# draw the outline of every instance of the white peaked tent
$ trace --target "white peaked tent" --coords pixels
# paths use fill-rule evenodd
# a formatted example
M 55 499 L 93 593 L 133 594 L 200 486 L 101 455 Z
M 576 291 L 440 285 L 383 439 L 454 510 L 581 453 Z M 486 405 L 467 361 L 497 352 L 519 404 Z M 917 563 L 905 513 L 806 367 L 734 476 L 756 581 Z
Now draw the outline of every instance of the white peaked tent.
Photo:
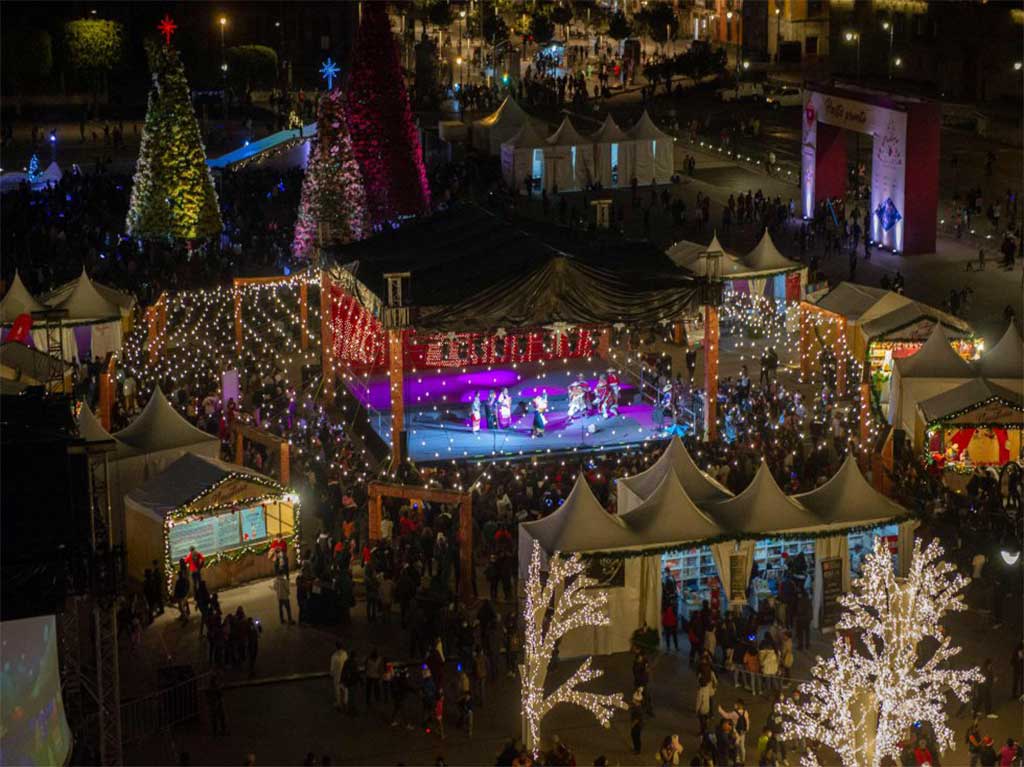
M 500 106 L 492 113 L 472 123 L 472 141 L 474 148 L 494 156 L 501 155 L 501 145 L 516 135 L 523 126 L 533 120 L 511 96 L 507 96 Z
M 888 420 L 895 428 L 905 430 L 910 437 L 914 432 L 917 403 L 954 388 L 975 376 L 974 370 L 952 347 L 942 325 L 937 323 L 928 339 L 914 355 L 896 361 L 890 383 Z
M 976 364 L 981 375 L 989 379 L 994 383 L 1020 393 L 1024 393 L 1024 341 L 1014 322 L 1011 322 L 1000 339 Z
M 582 472 L 577 477 L 572 490 L 558 509 L 542 519 L 520 524 L 520 553 L 525 552 L 525 561 L 528 565 L 530 557 L 530 539 L 537 539 L 547 556 L 557 551 L 567 552 L 607 550 L 617 547 L 623 538 L 624 527 L 620 519 L 609 514 L 596 498 Z
M 766 227 L 763 234 L 756 247 L 741 259 L 753 272 L 776 273 L 806 269 L 803 265 L 784 256 L 777 249 Z
M 631 178 L 636 177 L 640 185 L 669 183 L 674 172 L 674 139 L 656 126 L 645 109 L 638 121 L 627 134 L 634 144 L 634 163 L 633 174 L 626 183 L 630 183 Z M 622 178 L 620 173 L 620 184 Z
M 83 403 L 77 419 L 78 432 L 80 437 L 88 442 L 112 441 L 116 446 L 116 457 L 123 457 L 131 453 L 131 449 L 124 444 L 114 438 L 110 432 L 106 430 L 98 418 L 87 403 Z
M 547 146 L 546 138 L 528 121 L 512 138 L 501 144 L 501 160 L 502 174 L 506 184 L 519 189 L 526 178 L 532 176 L 535 180 L 539 178 L 543 184 L 549 170 L 543 154 Z
M 11 325 L 20 315 L 45 310 L 46 306 L 30 294 L 16 270 L 10 287 L 0 302 L 0 324 Z
M 732 493 L 698 467 L 677 435 L 673 436 L 662 454 L 652 466 L 639 474 L 619 479 L 616 484 L 617 496 L 617 508 L 620 515 L 624 515 L 644 503 L 662 483 L 665 477 L 673 475 L 692 501 L 698 504 L 718 502 L 732 497 Z
M 128 293 L 104 285 L 91 279 L 83 266 L 82 273 L 76 278 L 44 294 L 40 299 L 49 306 L 57 306 L 67 299 L 76 289 L 81 282 L 88 282 L 100 296 L 119 308 L 121 313 L 122 317 L 129 315 L 137 302 L 136 297 Z
M 631 548 L 646 548 L 652 546 L 679 546 L 720 536 L 726 532 L 699 509 L 685 489 L 675 471 L 671 469 L 666 472 L 657 486 L 641 504 L 619 516 L 628 529 Z
M 629 186 L 633 173 L 633 149 L 634 143 L 621 129 L 609 114 L 597 132 L 591 135 L 591 139 L 594 143 L 595 178 L 604 188 L 625 187 Z
M 687 270 L 699 277 L 707 277 L 709 254 L 718 254 L 718 274 L 723 280 L 744 279 L 753 276 L 751 269 L 737 256 L 726 251 L 719 242 L 715 233 L 711 242 L 707 245 L 684 240 L 676 242 L 667 249 L 666 254 L 676 266 Z
M 773 533 L 812 530 L 821 527 L 822 521 L 811 511 L 785 493 L 776 482 L 766 462 L 763 460 L 752 481 L 740 494 L 726 500 L 704 505 L 705 512 L 725 530 L 744 536 L 759 535 L 769 536 Z
M 590 139 L 579 134 L 566 116 L 554 134 L 547 138 L 548 146 L 545 150 L 545 159 L 550 161 L 554 172 L 545 175 L 544 184 L 550 193 L 556 184 L 559 191 L 565 191 L 585 188 L 594 177 L 593 158 L 593 145 Z

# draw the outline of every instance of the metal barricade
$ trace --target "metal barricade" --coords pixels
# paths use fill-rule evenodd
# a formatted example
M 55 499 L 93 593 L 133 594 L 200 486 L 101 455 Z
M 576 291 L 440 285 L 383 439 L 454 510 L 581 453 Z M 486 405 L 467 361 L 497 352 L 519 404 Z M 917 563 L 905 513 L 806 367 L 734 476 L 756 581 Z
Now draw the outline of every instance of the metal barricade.
M 203 698 L 211 677 L 211 672 L 206 672 L 177 682 L 149 695 L 131 700 L 122 702 L 121 708 L 122 728 L 122 742 L 127 743 L 135 742 L 168 730 L 176 725 L 199 717 L 204 703 Z

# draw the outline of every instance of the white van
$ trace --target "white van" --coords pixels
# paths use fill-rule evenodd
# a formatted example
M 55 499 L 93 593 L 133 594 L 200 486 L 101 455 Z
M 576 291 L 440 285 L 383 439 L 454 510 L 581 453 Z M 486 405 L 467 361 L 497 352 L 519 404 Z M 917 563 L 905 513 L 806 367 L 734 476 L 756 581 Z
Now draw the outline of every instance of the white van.
M 725 102 L 756 100 L 762 98 L 764 94 L 763 86 L 759 83 L 747 81 L 741 81 L 735 86 L 720 89 L 716 92 L 720 101 Z
M 799 107 L 803 106 L 803 91 L 799 88 L 790 86 L 786 86 L 769 95 L 766 99 L 766 104 L 773 109 L 777 109 L 781 107 Z

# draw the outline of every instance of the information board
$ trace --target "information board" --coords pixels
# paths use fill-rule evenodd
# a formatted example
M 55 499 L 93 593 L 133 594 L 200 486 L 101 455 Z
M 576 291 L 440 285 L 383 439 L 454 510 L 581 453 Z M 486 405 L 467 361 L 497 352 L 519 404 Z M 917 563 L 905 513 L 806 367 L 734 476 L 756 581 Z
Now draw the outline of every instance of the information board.
M 266 517 L 263 505 L 251 508 L 241 510 L 241 533 L 242 543 L 246 544 L 267 538 Z
M 821 563 L 822 591 L 822 602 L 819 623 L 821 628 L 834 626 L 839 620 L 842 609 L 838 599 L 843 595 L 842 558 L 822 558 Z
M 217 521 L 216 530 L 216 547 L 217 551 L 238 547 L 241 542 L 239 523 L 239 513 L 233 511 L 213 517 Z
M 205 555 L 213 552 L 216 548 L 217 535 L 216 518 L 211 517 L 175 525 L 169 529 L 170 557 L 175 564 L 189 553 L 189 548 L 192 546 Z
M 731 603 L 742 604 L 746 602 L 747 580 L 747 556 L 743 553 L 734 553 L 730 555 L 729 563 L 730 587 L 728 597 Z

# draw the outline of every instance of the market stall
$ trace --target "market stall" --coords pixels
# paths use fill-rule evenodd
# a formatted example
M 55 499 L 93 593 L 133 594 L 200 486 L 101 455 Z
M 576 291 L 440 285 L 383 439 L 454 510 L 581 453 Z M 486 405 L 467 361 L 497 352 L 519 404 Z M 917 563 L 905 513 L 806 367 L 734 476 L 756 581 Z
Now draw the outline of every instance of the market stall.
M 547 140 L 547 146 L 544 151 L 546 159 L 553 171 L 544 177 L 545 188 L 550 192 L 576 190 L 586 188 L 594 178 L 593 159 L 593 143 L 579 134 L 566 116 L 556 131 Z
M 896 360 L 889 386 L 889 396 L 883 399 L 883 407 L 887 412 L 888 421 L 897 429 L 902 429 L 911 437 L 914 433 L 917 404 L 936 395 L 955 388 L 976 376 L 971 366 L 952 347 L 941 324 L 935 324 L 931 336 L 913 355 Z
M 473 122 L 471 131 L 473 147 L 478 150 L 494 156 L 500 156 L 502 152 L 502 144 L 514 137 L 527 123 L 538 122 L 531 118 L 511 96 L 507 96 L 501 104 L 493 113 Z
M 657 127 L 645 109 L 637 123 L 626 133 L 633 143 L 633 173 L 629 180 L 636 178 L 639 185 L 670 183 L 674 172 L 674 138 Z
M 600 185 L 606 188 L 627 187 L 633 175 L 633 142 L 615 122 L 610 113 L 605 119 L 600 128 L 590 137 L 594 144 L 595 178 Z
M 125 495 L 127 575 L 140 581 L 144 570 L 151 567 L 154 560 L 161 562 L 169 583 L 174 578 L 178 563 L 193 547 L 205 557 L 204 579 L 212 591 L 274 574 L 274 564 L 267 554 L 276 540 L 284 541 L 291 565 L 296 562 L 299 537 L 299 497 L 272 479 L 249 469 L 207 457 L 187 453 L 172 463 L 161 473 Z
M 979 373 L 993 383 L 1024 395 L 1024 341 L 1015 323 L 1011 321 L 998 342 L 980 358 L 976 366 Z
M 521 189 L 526 178 L 532 178 L 534 187 L 543 188 L 546 175 L 550 172 L 545 161 L 544 151 L 547 146 L 545 136 L 528 122 L 511 138 L 501 144 L 500 150 L 502 175 L 506 184 L 517 189 Z

